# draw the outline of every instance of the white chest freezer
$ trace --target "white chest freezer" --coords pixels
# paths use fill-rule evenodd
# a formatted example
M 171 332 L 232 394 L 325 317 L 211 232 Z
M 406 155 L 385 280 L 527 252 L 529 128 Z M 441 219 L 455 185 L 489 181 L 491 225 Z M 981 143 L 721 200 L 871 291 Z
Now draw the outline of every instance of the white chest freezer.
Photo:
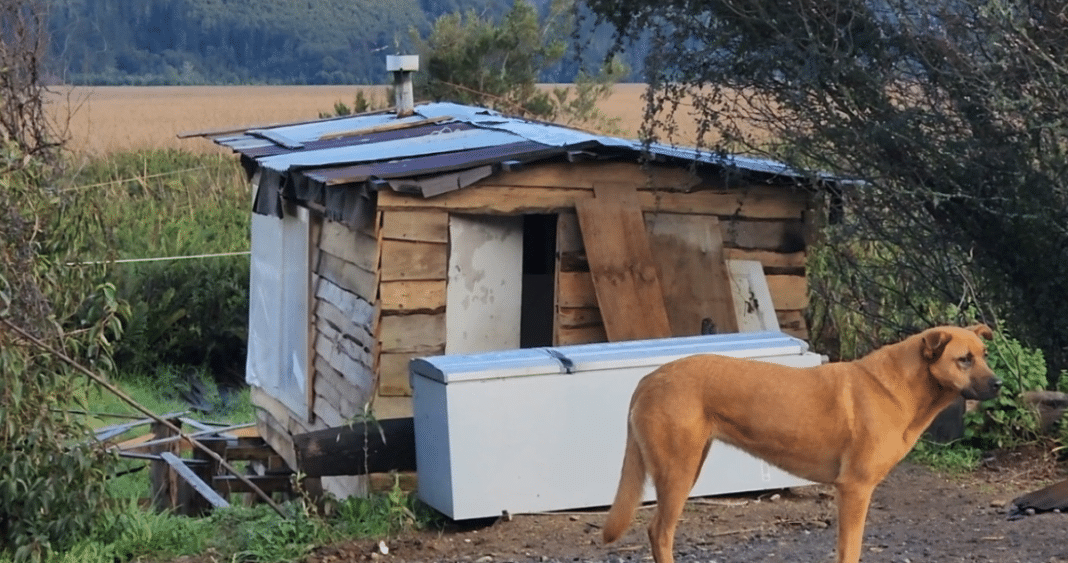
M 628 404 L 634 388 L 642 377 L 670 360 L 700 353 L 713 353 L 800 367 L 817 366 L 823 358 L 809 351 L 806 342 L 779 332 L 757 332 L 515 350 L 465 355 L 450 355 L 415 359 L 410 363 L 419 499 L 455 520 L 512 514 L 605 506 L 612 503 L 619 478 L 625 444 Z M 711 451 L 691 495 L 698 496 L 789 487 L 808 483 L 718 441 Z M 646 486 L 646 501 L 655 499 L 651 485 Z

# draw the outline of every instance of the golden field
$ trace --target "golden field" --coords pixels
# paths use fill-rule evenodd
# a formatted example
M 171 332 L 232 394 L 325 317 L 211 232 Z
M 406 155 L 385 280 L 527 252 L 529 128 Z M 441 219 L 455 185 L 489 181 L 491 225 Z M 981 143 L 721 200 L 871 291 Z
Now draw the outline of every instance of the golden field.
M 317 119 L 320 112 L 332 112 L 335 103 L 340 101 L 351 107 L 357 91 L 362 90 L 367 98 L 380 106 L 392 105 L 385 86 L 213 86 L 145 87 L 120 86 L 116 87 L 54 87 L 50 95 L 49 110 L 59 129 L 69 140 L 69 145 L 74 151 L 99 155 L 146 148 L 178 148 L 191 151 L 215 151 L 222 150 L 203 138 L 179 139 L 180 133 L 248 126 L 287 123 Z M 607 116 L 617 118 L 623 137 L 637 137 L 644 106 L 642 95 L 646 87 L 641 84 L 621 84 L 600 107 Z M 682 127 L 675 135 L 676 143 L 692 144 L 696 134 L 693 127 L 687 128 L 690 120 L 680 119 Z

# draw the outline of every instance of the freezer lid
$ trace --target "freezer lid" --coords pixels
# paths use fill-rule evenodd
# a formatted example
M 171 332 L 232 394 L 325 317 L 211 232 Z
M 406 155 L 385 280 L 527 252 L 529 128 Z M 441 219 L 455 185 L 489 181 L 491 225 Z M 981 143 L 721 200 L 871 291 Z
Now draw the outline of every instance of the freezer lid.
M 422 377 L 446 384 L 454 382 L 585 372 L 599 370 L 661 365 L 670 361 L 694 354 L 711 353 L 740 358 L 753 358 L 805 354 L 808 350 L 807 342 L 778 331 L 720 334 L 633 341 L 512 350 L 460 355 L 445 355 L 412 359 L 410 366 L 411 377 Z

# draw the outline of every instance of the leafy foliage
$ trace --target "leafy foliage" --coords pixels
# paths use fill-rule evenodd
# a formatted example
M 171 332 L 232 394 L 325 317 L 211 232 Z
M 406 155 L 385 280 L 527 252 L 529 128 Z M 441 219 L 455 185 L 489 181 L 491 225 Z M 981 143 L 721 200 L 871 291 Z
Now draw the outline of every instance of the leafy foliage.
M 197 155 L 175 151 L 144 151 L 91 160 L 69 179 L 68 191 L 76 195 L 78 205 L 97 210 L 101 237 L 85 242 L 85 252 L 96 258 L 142 259 L 240 253 L 235 255 L 145 262 L 116 263 L 108 276 L 116 285 L 118 297 L 130 303 L 125 332 L 115 354 L 123 370 L 152 374 L 163 364 L 198 367 L 209 366 L 218 378 L 241 381 L 247 335 L 249 261 L 247 256 L 249 220 L 247 183 L 231 158 L 220 155 Z
M 994 340 L 988 345 L 988 363 L 1005 384 L 998 396 L 982 403 L 977 411 L 966 413 L 965 439 L 985 449 L 1010 447 L 1036 441 L 1040 435 L 1039 422 L 1036 410 L 1022 402 L 1021 393 L 1044 389 L 1047 385 L 1047 370 L 1042 351 L 1025 347 L 1019 341 L 996 331 Z
M 851 243 L 887 245 L 884 271 L 909 277 L 910 283 L 896 299 L 899 303 L 917 283 L 946 294 L 944 302 L 1004 320 L 1020 338 L 1041 348 L 1056 375 L 1068 365 L 1068 294 L 1062 290 L 1068 271 L 1063 249 L 1068 248 L 1068 171 L 1065 167 L 1068 127 L 1063 108 L 1068 106 L 1068 44 L 1062 35 L 1064 3 L 1048 1 L 1022 3 L 1005 0 L 914 2 L 910 1 L 824 0 L 779 3 L 762 0 L 590 0 L 586 3 L 605 21 L 615 25 L 623 42 L 651 36 L 646 80 L 657 88 L 648 105 L 650 119 L 659 109 L 693 105 L 708 147 L 767 155 L 806 170 L 824 170 L 861 181 L 829 192 L 829 203 L 845 214 L 840 230 L 829 234 L 829 247 L 850 250 Z M 894 286 L 879 285 L 879 272 L 848 271 L 857 281 L 846 285 L 846 303 L 864 303 L 868 314 L 891 319 L 893 309 L 879 309 Z M 650 125 L 650 132 L 670 128 L 669 121 Z
M 426 72 L 416 77 L 423 82 L 418 89 L 431 98 L 494 108 L 509 114 L 527 116 L 571 124 L 588 125 L 612 132 L 618 130 L 618 123 L 606 117 L 597 107 L 597 102 L 608 96 L 613 85 L 629 74 L 629 70 L 619 57 L 610 59 L 596 74 L 577 70 L 574 88 L 541 89 L 537 81 L 566 55 L 568 34 L 575 28 L 572 2 L 565 0 L 552 1 L 548 15 L 543 20 L 533 4 L 520 0 L 498 22 L 473 12 L 446 14 L 436 20 L 424 39 L 413 28 L 412 35 L 426 63 Z

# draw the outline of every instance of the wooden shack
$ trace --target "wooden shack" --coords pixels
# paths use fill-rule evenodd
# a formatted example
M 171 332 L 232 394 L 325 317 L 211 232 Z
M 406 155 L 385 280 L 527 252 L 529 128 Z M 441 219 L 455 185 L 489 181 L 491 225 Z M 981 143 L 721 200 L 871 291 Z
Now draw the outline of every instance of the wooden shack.
M 369 411 L 376 419 L 411 416 L 408 360 L 420 356 L 773 328 L 806 338 L 806 249 L 820 187 L 817 181 L 775 162 L 601 136 L 555 125 L 514 118 L 481 108 L 445 103 L 419 104 L 407 118 L 384 112 L 287 125 L 214 132 L 203 134 L 238 153 L 254 188 L 247 374 L 262 436 L 296 469 L 293 435 L 343 425 Z M 323 485 L 337 495 L 359 491 L 359 481 L 340 477 Z

